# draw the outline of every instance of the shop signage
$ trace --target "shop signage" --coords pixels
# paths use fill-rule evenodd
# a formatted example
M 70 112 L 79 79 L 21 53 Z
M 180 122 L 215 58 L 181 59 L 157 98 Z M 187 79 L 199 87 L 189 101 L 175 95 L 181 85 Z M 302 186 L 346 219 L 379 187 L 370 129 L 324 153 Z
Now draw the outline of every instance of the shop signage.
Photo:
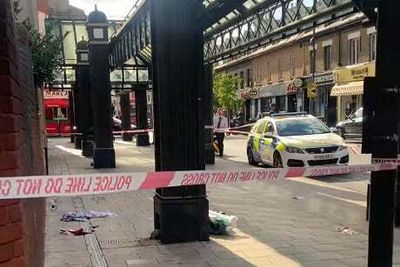
M 298 87 L 296 86 L 292 83 L 290 83 L 289 85 L 288 83 L 287 90 L 287 94 L 296 94 L 298 91 Z
M 239 91 L 238 92 L 237 94 L 239 98 L 244 99 L 249 99 L 249 91 L 245 90 L 247 91 L 241 91 L 243 90 Z
M 67 90 L 44 90 L 43 93 L 43 97 L 46 99 L 68 99 L 69 97 L 69 91 Z
M 243 90 L 239 90 L 237 94 L 239 98 L 244 99 L 258 98 L 260 95 L 260 89 L 252 88 L 253 89 Z
M 352 66 L 341 68 L 334 70 L 334 75 L 336 83 L 346 83 L 351 82 L 360 81 L 364 80 L 365 77 L 374 77 L 375 75 L 375 65 L 372 61 L 371 63 L 361 64 L 356 66 Z
M 316 89 L 316 84 L 314 83 L 308 83 L 307 86 L 307 94 L 308 98 L 315 98 L 317 94 Z
M 314 80 L 316 84 L 320 84 L 333 83 L 334 79 L 333 73 L 331 72 L 329 73 L 318 75 L 317 74 L 314 78 Z
M 249 97 L 252 98 L 257 98 L 259 96 L 260 92 L 260 90 L 256 89 L 251 89 L 249 92 Z
M 297 89 L 301 88 L 303 84 L 303 79 L 302 79 L 298 77 L 293 80 L 292 85 Z
M 282 96 L 287 94 L 287 90 L 289 83 L 280 83 L 276 84 L 270 85 L 254 88 L 253 88 L 246 90 L 241 90 L 237 91 L 237 96 L 242 99 L 249 99 L 262 98 L 267 97 Z

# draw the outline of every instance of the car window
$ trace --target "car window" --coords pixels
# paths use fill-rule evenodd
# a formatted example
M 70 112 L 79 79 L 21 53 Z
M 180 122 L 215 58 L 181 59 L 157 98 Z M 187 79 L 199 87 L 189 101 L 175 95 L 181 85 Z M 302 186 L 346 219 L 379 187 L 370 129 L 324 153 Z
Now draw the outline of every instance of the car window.
M 255 124 L 251 129 L 251 133 L 255 133 L 257 129 L 259 124 Z
M 265 130 L 266 133 L 273 133 L 274 132 L 274 128 L 272 123 L 270 122 L 268 122 Z
M 330 133 L 330 130 L 324 123 L 317 119 L 312 117 L 305 118 L 293 118 L 282 120 L 278 120 L 276 123 L 277 131 L 280 136 L 285 136 L 308 135 Z
M 263 134 L 265 126 L 266 126 L 266 122 L 262 122 L 258 127 L 256 132 L 259 134 Z
M 354 114 L 354 118 L 362 118 L 363 114 L 363 108 L 361 108 L 357 110 Z

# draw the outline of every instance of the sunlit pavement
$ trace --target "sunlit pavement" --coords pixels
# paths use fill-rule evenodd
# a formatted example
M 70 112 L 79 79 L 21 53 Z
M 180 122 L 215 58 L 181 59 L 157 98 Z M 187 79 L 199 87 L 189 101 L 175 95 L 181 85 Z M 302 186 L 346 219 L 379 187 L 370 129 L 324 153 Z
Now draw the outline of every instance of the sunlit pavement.
M 57 199 L 56 209 L 51 209 L 49 200 L 46 231 L 46 266 L 222 266 L 366 266 L 368 225 L 365 220 L 366 188 L 369 177 L 368 173 L 311 179 L 307 178 L 296 178 L 265 183 L 209 186 L 207 190 L 211 209 L 239 216 L 238 227 L 230 236 L 213 237 L 210 242 L 199 242 L 169 245 L 161 245 L 156 241 L 147 239 L 153 229 L 152 191 L 139 191 L 115 194 Z M 67 138 L 49 139 L 50 168 L 51 174 L 70 174 L 99 172 L 150 171 L 154 169 L 153 147 L 136 147 L 135 142 L 122 142 L 117 138 L 115 144 L 117 156 L 117 170 L 94 170 L 90 165 L 91 160 L 81 157 L 78 150 L 73 149 Z M 65 236 L 58 234 L 61 228 L 71 228 L 90 227 L 89 223 L 65 223 L 59 221 L 61 213 L 76 210 L 109 210 L 119 215 L 115 218 L 93 219 L 90 224 L 99 226 L 94 234 L 83 236 Z M 206 168 L 215 169 L 249 168 L 245 153 L 246 138 L 234 136 L 226 139 L 226 156 L 217 159 L 215 165 Z M 367 155 L 359 155 L 356 150 L 351 155 L 351 163 L 368 163 L 371 158 Z

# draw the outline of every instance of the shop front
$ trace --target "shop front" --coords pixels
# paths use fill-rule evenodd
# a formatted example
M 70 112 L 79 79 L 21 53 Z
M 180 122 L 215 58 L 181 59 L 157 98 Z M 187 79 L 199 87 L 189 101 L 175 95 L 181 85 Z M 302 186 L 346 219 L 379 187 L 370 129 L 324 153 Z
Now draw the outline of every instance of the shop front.
M 306 77 L 305 80 L 306 85 L 314 84 L 316 89 L 315 95 L 308 95 L 306 96 L 308 103 L 308 112 L 313 115 L 319 118 L 325 122 L 330 126 L 334 126 L 337 122 L 336 111 L 336 97 L 331 96 L 331 91 L 334 85 L 334 77 L 333 72 L 324 72 L 322 73 L 315 74 L 314 78 L 311 76 Z
M 250 88 L 243 90 L 238 91 L 238 96 L 246 101 L 246 114 L 248 114 L 247 119 L 249 121 L 253 121 L 259 118 L 261 113 L 275 110 L 276 111 L 287 111 L 288 106 L 287 89 L 289 83 L 279 83 L 277 84 Z
M 286 94 L 287 92 L 287 111 L 290 112 L 297 112 L 306 111 L 305 104 L 305 97 L 304 80 L 302 77 L 298 77 L 294 79 L 287 85 Z
M 344 120 L 362 106 L 362 98 L 363 94 L 364 78 L 368 76 L 375 76 L 375 63 L 373 62 L 366 63 L 357 65 L 338 68 L 334 70 L 335 85 L 332 89 L 330 96 L 337 97 L 337 116 L 339 122 Z

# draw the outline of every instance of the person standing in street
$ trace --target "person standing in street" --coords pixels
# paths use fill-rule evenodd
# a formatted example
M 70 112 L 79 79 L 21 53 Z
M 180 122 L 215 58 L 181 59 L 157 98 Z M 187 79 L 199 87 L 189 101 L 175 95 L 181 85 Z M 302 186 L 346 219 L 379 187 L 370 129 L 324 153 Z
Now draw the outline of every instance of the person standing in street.
M 228 121 L 226 117 L 224 116 L 224 112 L 222 108 L 217 108 L 217 113 L 214 117 L 213 122 L 214 127 L 214 131 L 216 138 L 218 146 L 219 152 L 219 156 L 222 157 L 223 155 L 224 145 L 223 143 L 225 135 L 225 132 L 228 128 Z

